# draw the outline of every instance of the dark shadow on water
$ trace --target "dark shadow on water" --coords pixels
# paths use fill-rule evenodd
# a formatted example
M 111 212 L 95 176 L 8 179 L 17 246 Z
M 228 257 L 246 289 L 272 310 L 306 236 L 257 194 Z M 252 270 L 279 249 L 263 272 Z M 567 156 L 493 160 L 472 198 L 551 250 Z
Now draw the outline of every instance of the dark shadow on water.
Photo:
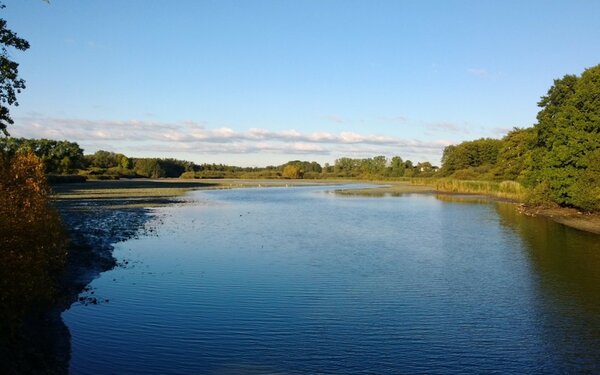
M 82 209 L 77 202 L 58 202 L 57 205 L 63 221 L 69 230 L 70 252 L 67 267 L 61 280 L 55 302 L 51 305 L 40 306 L 24 318 L 17 316 L 19 312 L 5 311 L 4 306 L 0 307 L 3 316 L 15 316 L 10 321 L 6 320 L 0 326 L 0 374 L 68 374 L 71 351 L 71 335 L 60 314 L 74 303 L 80 302 L 79 297 L 89 283 L 102 273 L 117 266 L 112 254 L 112 244 L 136 236 L 139 231 L 144 228 L 150 218 L 148 210 L 139 208 L 119 209 L 97 206 L 92 209 Z M 85 302 L 95 303 L 94 299 Z M 18 289 L 9 293 L 18 293 Z
M 464 204 L 493 204 L 500 220 L 500 225 L 508 230 L 517 234 L 531 271 L 531 279 L 536 287 L 537 295 L 534 303 L 546 346 L 543 350 L 551 355 L 548 362 L 553 364 L 539 369 L 542 373 L 600 373 L 600 235 L 578 230 L 558 223 L 546 217 L 532 217 L 521 214 L 514 204 L 503 202 L 492 202 L 486 197 L 454 195 L 437 195 L 436 198 L 445 202 Z
M 560 360 L 556 362 L 552 372 L 573 373 L 600 373 L 600 236 L 570 228 L 543 217 L 531 217 L 520 214 L 513 205 L 497 203 L 496 208 L 502 225 L 519 234 L 532 272 L 532 279 L 536 282 L 539 295 L 536 302 L 539 317 L 543 327 L 543 335 L 549 351 L 555 353 Z
M 515 234 L 531 269 L 531 280 L 536 286 L 537 295 L 535 303 L 536 313 L 541 324 L 541 334 L 547 346 L 544 351 L 552 356 L 550 367 L 540 368 L 540 373 L 600 373 L 600 236 L 572 229 L 544 218 L 533 218 L 519 214 L 514 205 L 503 203 L 492 203 L 487 199 L 475 196 L 439 195 L 435 198 L 446 202 L 470 204 L 493 204 L 499 217 L 499 223 L 505 230 Z M 114 209 L 95 206 L 91 209 L 83 209 L 72 202 L 58 202 L 59 210 L 66 225 L 70 228 L 71 248 L 71 257 L 56 304 L 51 308 L 29 316 L 24 325 L 10 328 L 13 332 L 8 336 L 8 329 L 0 333 L 0 374 L 68 374 L 71 349 L 71 335 L 60 314 L 77 301 L 80 294 L 89 283 L 101 273 L 114 267 L 116 263 L 112 255 L 112 244 L 137 235 L 148 223 L 150 216 L 146 209 Z M 514 342 L 515 348 L 519 348 L 519 342 Z
M 531 265 L 539 278 L 540 284 L 552 296 L 554 301 L 594 315 L 600 315 L 600 235 L 586 232 L 571 228 L 543 217 L 532 217 L 521 214 L 511 205 L 505 204 L 497 204 L 496 209 L 501 219 L 501 224 L 519 233 L 525 247 Z

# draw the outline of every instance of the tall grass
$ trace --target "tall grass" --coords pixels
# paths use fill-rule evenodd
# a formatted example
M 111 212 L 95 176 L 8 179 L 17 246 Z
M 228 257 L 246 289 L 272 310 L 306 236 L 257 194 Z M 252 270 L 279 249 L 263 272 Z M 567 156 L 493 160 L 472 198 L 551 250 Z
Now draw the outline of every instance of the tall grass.
M 527 189 L 517 182 L 513 181 L 504 181 L 500 182 L 490 181 L 464 180 L 460 180 L 448 178 L 412 178 L 411 183 L 417 185 L 424 185 L 431 186 L 441 192 L 476 194 L 480 194 L 513 200 L 521 202 L 524 201 L 527 195 Z

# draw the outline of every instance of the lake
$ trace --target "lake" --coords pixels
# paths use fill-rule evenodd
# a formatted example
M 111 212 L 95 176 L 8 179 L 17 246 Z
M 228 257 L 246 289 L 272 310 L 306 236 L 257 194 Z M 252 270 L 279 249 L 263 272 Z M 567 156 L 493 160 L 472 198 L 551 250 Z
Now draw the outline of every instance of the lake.
M 72 374 L 194 374 L 432 373 L 564 373 L 600 371 L 600 236 L 577 231 L 544 219 L 521 216 L 511 204 L 424 194 L 395 197 L 350 197 L 333 194 L 330 187 L 321 187 L 267 188 L 191 192 L 185 204 L 156 209 L 152 227 L 146 234 L 116 245 L 114 254 L 122 266 L 104 273 L 92 283 L 90 292 L 101 304 L 75 304 L 62 315 L 72 335 Z

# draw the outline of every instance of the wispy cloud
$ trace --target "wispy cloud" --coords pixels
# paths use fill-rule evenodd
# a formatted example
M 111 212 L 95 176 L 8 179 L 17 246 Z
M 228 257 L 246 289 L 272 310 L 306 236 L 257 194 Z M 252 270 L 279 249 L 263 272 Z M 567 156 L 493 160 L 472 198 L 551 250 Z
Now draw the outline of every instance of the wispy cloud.
M 331 122 L 338 124 L 342 124 L 346 122 L 341 116 L 335 115 L 328 115 L 324 117 L 326 118 L 325 119 Z
M 404 116 L 400 115 L 396 116 L 382 116 L 378 118 L 378 120 L 387 123 L 398 123 L 402 124 L 407 122 L 408 120 L 408 118 Z
M 429 134 L 438 132 L 449 133 L 458 133 L 467 134 L 470 132 L 468 128 L 463 126 L 448 122 L 440 122 L 436 123 L 426 124 L 425 127 L 428 131 Z
M 491 129 L 493 136 L 498 137 L 502 137 L 504 136 L 512 130 L 513 130 L 513 128 L 503 127 L 497 127 Z
M 489 76 L 489 72 L 486 69 L 482 68 L 471 68 L 467 69 L 467 71 L 469 74 L 474 76 L 484 78 L 482 77 L 487 77 Z
M 86 152 L 92 152 L 109 144 L 113 145 L 114 151 L 153 152 L 158 153 L 238 154 L 261 153 L 269 154 L 330 155 L 336 157 L 340 155 L 398 155 L 420 159 L 436 158 L 449 142 L 443 141 L 424 141 L 377 134 L 365 134 L 353 132 L 333 132 L 327 131 L 303 132 L 293 129 L 278 131 L 261 128 L 252 128 L 242 131 L 227 127 L 209 128 L 202 122 L 188 121 L 174 123 L 145 120 L 93 120 L 32 116 L 20 118 L 11 130 L 14 136 L 37 138 L 66 139 L 78 142 L 86 148 Z

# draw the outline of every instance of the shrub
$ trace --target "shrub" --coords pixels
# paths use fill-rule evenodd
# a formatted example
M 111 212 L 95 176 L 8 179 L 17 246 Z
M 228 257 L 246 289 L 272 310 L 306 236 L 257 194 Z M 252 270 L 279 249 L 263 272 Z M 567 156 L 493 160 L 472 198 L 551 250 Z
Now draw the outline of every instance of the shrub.
M 135 171 L 131 169 L 126 168 L 120 166 L 108 168 L 105 173 L 108 175 L 118 176 L 124 178 L 133 178 L 137 177 L 137 175 Z
M 303 176 L 304 179 L 317 179 L 321 178 L 321 173 L 317 172 L 305 172 Z
M 48 204 L 49 189 L 44 174 L 43 162 L 31 152 L 20 152 L 10 159 L 0 152 L 0 322 L 9 324 L 18 319 L 35 305 L 46 303 L 52 301 L 55 283 L 63 268 L 67 256 L 66 237 L 58 215 Z
M 184 179 L 194 179 L 199 178 L 196 175 L 196 173 L 192 171 L 188 171 L 181 174 L 179 178 Z

